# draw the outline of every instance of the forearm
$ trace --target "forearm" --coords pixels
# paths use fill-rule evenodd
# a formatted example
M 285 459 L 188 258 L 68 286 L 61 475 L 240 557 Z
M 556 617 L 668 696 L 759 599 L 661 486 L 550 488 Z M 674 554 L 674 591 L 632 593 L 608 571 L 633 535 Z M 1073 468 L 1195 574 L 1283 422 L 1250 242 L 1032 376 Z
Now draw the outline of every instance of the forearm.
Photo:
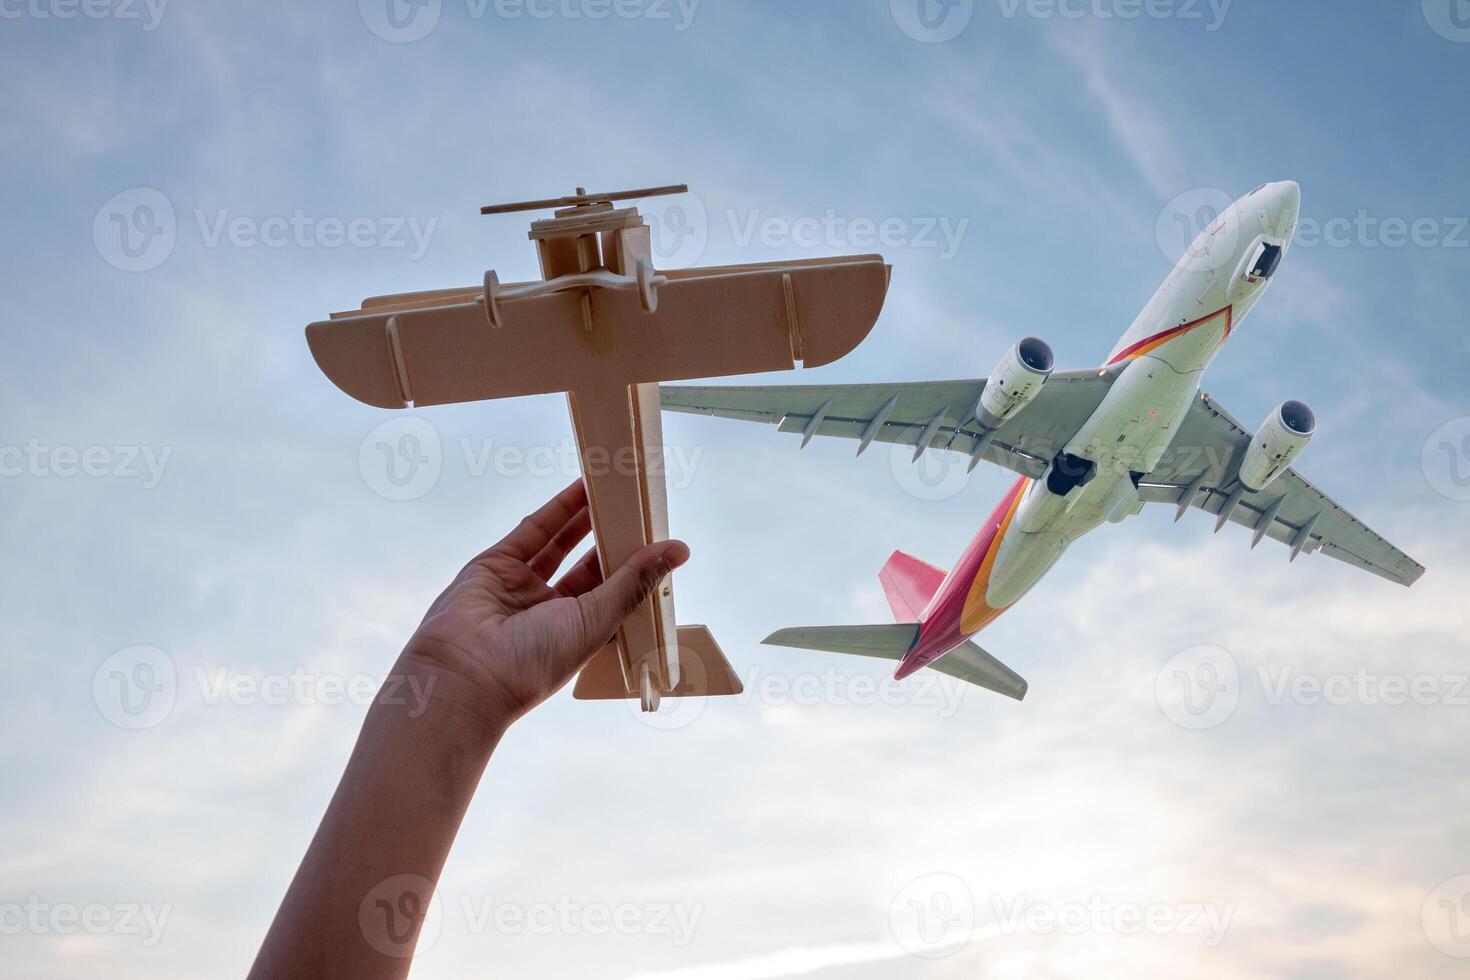
M 321 977 L 395 978 L 407 975 L 413 949 L 437 879 L 488 759 L 509 721 L 466 710 L 454 677 L 405 654 L 368 713 L 346 771 L 256 959 L 250 977 Z

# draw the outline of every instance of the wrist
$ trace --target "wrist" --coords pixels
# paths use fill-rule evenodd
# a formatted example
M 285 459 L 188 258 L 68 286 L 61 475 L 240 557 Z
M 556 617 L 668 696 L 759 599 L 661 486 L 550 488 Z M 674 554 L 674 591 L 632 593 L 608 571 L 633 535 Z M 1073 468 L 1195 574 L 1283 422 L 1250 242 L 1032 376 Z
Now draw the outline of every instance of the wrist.
M 488 756 L 516 716 L 495 697 L 487 697 L 482 685 L 467 677 L 456 667 L 447 666 L 443 658 L 427 644 L 412 641 L 400 655 L 379 693 L 372 710 L 382 714 L 390 714 L 434 732 L 436 740 L 484 752 Z

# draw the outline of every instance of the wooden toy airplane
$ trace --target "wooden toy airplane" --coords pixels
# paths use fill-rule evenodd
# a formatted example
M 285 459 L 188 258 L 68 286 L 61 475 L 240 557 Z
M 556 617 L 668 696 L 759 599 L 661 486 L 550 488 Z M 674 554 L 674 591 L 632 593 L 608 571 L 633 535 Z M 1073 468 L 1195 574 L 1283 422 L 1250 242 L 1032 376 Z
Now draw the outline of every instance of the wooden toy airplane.
M 318 366 L 341 390 L 368 405 L 397 409 L 567 391 L 603 573 L 608 574 L 642 546 L 669 536 L 658 382 L 824 365 L 850 353 L 871 331 L 884 301 L 891 270 L 878 255 L 659 271 L 652 265 L 650 229 L 634 207 L 615 208 L 613 202 L 688 191 L 686 185 L 603 193 L 482 207 L 483 215 L 554 208 L 553 217 L 532 222 L 529 234 L 538 251 L 543 281 L 502 284 L 492 269 L 479 286 L 382 296 L 306 327 L 307 340 Z M 676 627 L 671 583 L 667 582 L 622 625 L 616 637 L 587 664 L 574 687 L 574 696 L 581 699 L 639 698 L 644 711 L 656 711 L 661 696 L 738 694 L 742 685 L 709 631 L 703 626 Z

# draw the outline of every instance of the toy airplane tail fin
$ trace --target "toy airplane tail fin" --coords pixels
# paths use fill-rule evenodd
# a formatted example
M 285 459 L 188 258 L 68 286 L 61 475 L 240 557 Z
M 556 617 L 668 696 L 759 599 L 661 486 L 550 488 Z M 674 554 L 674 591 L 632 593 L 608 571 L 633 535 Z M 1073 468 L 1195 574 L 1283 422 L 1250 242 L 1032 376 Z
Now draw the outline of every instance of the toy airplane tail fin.
M 917 621 L 942 583 L 947 573 L 901 551 L 895 551 L 879 572 L 879 577 L 896 622 L 901 623 L 912 623 Z
M 918 638 L 919 624 L 910 622 L 898 624 L 793 628 L 780 630 L 764 639 L 765 644 L 830 652 L 837 652 L 900 661 Z M 1026 681 L 972 641 L 966 641 L 930 664 L 931 669 L 1017 700 L 1024 698 L 1028 688 Z

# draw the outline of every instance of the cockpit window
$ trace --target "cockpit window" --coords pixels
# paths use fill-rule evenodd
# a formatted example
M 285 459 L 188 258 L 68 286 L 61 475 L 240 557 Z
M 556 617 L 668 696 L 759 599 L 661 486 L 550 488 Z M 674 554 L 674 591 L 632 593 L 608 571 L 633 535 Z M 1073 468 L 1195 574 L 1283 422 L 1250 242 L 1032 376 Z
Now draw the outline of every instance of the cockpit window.
M 1274 274 L 1283 256 L 1283 250 L 1281 246 L 1264 243 L 1260 251 L 1247 274 L 1252 281 L 1268 279 Z

